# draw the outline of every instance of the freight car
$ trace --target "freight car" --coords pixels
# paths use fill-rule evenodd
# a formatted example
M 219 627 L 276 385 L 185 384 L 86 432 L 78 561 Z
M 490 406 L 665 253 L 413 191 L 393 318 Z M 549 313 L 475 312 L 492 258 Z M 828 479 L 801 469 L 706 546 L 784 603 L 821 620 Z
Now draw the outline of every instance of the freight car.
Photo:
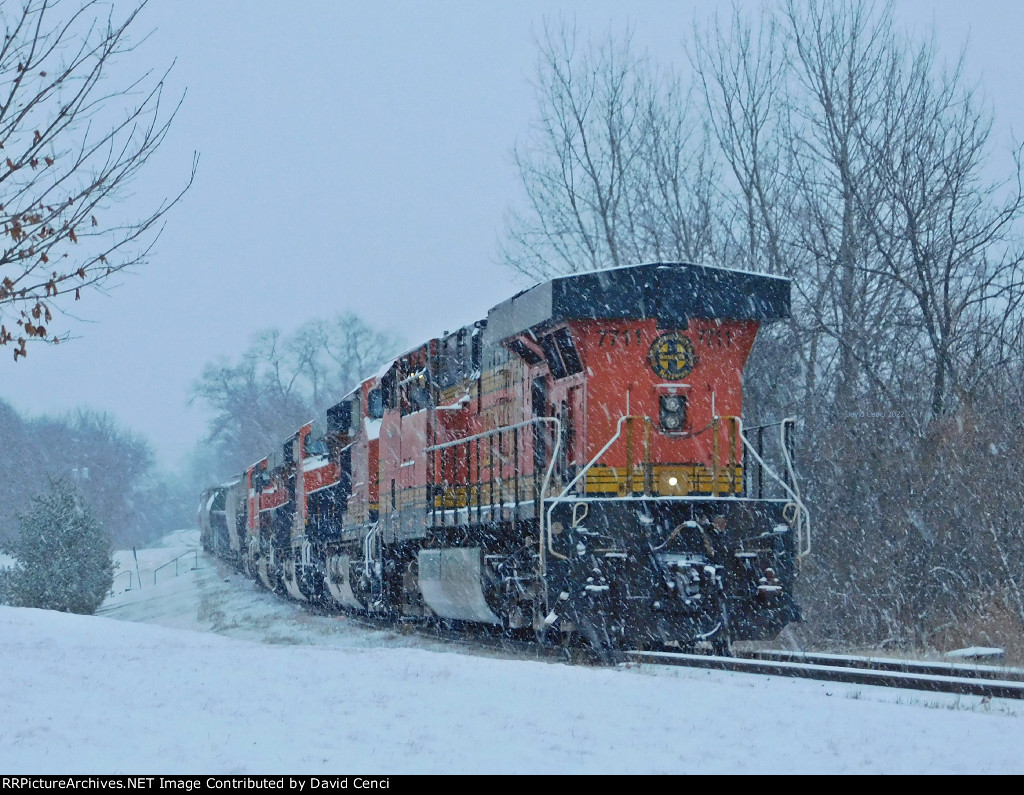
M 704 649 L 726 654 L 733 640 L 769 639 L 801 615 L 793 594 L 799 559 L 810 551 L 809 520 L 794 477 L 792 419 L 752 429 L 743 428 L 742 374 L 760 325 L 789 317 L 790 281 L 782 278 L 699 265 L 654 263 L 565 276 L 535 286 L 494 307 L 484 319 L 404 352 L 232 482 L 206 490 L 199 509 L 204 545 L 268 587 L 298 600 L 384 618 L 480 625 L 547 643 L 587 643 L 603 655 L 634 648 Z

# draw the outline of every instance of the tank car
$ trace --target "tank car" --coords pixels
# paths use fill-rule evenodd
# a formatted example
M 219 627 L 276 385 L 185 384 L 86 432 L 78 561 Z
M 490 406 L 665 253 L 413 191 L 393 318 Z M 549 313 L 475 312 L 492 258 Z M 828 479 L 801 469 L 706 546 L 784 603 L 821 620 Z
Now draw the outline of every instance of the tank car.
M 265 585 L 297 599 L 385 617 L 480 625 L 554 644 L 584 641 L 603 654 L 635 648 L 702 648 L 726 654 L 733 640 L 769 639 L 801 615 L 794 594 L 798 560 L 810 550 L 809 524 L 793 469 L 793 419 L 749 430 L 742 425 L 742 374 L 760 325 L 788 317 L 790 282 L 783 278 L 691 264 L 655 263 L 559 277 L 522 292 L 490 310 L 487 318 L 419 345 L 393 360 L 233 482 L 205 495 L 211 510 L 230 514 L 216 544 Z
M 204 551 L 217 556 L 234 565 L 238 565 L 241 559 L 241 545 L 244 534 L 242 522 L 242 511 L 239 481 L 235 480 L 208 488 L 201 494 L 198 515 L 201 545 Z

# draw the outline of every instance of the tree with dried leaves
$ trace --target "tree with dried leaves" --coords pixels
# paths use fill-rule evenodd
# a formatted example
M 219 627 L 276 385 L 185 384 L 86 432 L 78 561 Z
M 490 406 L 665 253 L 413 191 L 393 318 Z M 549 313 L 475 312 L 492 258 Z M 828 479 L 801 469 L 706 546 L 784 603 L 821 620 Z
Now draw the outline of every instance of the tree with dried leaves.
M 120 61 L 137 46 L 131 37 L 138 15 L 149 0 L 143 0 L 124 17 L 115 17 L 109 5 L 96 0 L 13 0 L 0 8 L 0 146 L 0 345 L 12 345 L 16 362 L 33 342 L 57 343 L 68 336 L 53 329 L 54 316 L 67 301 L 78 301 L 85 289 L 108 286 L 113 275 L 146 262 L 166 215 L 192 183 L 196 162 L 182 190 L 140 213 L 115 206 L 165 138 L 181 101 L 168 110 L 164 98 L 166 74 L 144 70 L 135 78 L 120 80 Z

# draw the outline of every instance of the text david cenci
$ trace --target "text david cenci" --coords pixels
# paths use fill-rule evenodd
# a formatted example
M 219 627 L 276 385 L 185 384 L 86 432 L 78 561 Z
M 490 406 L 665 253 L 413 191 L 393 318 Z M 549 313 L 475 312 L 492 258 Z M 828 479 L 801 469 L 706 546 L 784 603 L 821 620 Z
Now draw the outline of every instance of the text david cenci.
M 4 776 L 0 778 L 0 789 L 10 790 L 61 789 L 160 789 L 193 791 L 201 788 L 231 790 L 291 790 L 297 792 L 340 790 L 350 790 L 389 789 L 390 777 L 357 776 L 174 776 Z

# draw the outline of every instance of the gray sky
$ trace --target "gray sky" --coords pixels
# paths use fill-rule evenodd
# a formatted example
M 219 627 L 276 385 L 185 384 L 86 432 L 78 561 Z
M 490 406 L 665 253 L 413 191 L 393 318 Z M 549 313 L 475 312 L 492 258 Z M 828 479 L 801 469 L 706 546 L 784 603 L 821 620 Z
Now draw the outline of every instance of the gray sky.
M 170 86 L 189 91 L 170 138 L 137 187 L 139 197 L 171 194 L 186 181 L 193 150 L 202 156 L 195 186 L 172 216 L 151 263 L 106 295 L 90 294 L 72 308 L 81 319 L 70 323 L 77 340 L 55 347 L 36 346 L 16 366 L 5 348 L 0 354 L 0 397 L 31 414 L 62 412 L 81 405 L 110 412 L 152 441 L 161 463 L 175 467 L 202 434 L 206 418 L 200 406 L 186 407 L 189 391 L 204 364 L 220 356 L 238 357 L 256 331 L 273 326 L 288 332 L 306 320 L 352 310 L 376 326 L 393 328 L 413 343 L 477 318 L 523 285 L 496 261 L 504 213 L 521 195 L 509 150 L 527 134 L 536 107 L 530 83 L 536 62 L 533 35 L 546 15 L 575 17 L 583 31 L 601 34 L 634 24 L 637 43 L 660 61 L 683 64 L 682 41 L 695 15 L 704 18 L 725 3 L 700 2 L 510 2 L 349 3 L 338 0 L 303 0 L 291 4 L 261 0 L 151 0 L 137 32 L 155 32 L 122 66 L 126 71 L 176 62 Z M 968 73 L 996 109 L 996 143 L 1009 148 L 1011 128 L 1024 137 L 1024 86 L 1018 75 L 1024 32 L 1024 10 L 1010 0 L 899 0 L 896 13 L 903 23 L 925 32 L 934 22 L 940 53 L 954 59 L 966 40 Z

